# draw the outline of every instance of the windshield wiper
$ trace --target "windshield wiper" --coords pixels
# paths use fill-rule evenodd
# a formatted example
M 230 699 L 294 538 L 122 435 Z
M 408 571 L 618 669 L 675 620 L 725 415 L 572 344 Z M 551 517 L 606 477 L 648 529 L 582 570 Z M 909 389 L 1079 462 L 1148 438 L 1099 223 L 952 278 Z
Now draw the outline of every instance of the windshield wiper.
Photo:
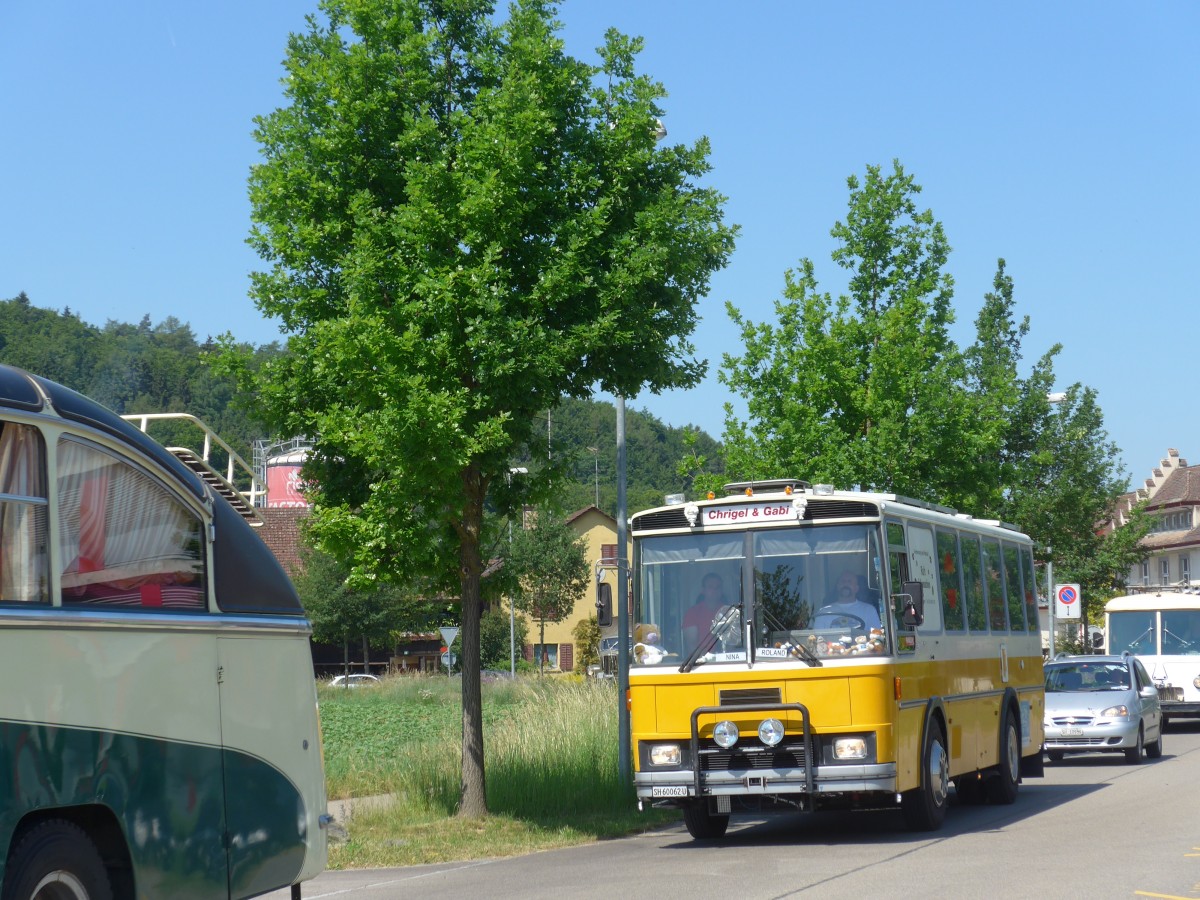
M 731 628 L 736 628 L 740 615 L 740 607 L 730 607 L 713 619 L 708 634 L 703 637 L 689 655 L 679 667 L 679 672 L 686 673 L 695 667 L 703 656 L 711 650 L 718 640 L 727 635 Z
M 824 665 L 821 660 L 805 642 L 800 642 L 793 645 L 793 650 L 794 654 L 803 660 L 811 667 L 820 667 Z

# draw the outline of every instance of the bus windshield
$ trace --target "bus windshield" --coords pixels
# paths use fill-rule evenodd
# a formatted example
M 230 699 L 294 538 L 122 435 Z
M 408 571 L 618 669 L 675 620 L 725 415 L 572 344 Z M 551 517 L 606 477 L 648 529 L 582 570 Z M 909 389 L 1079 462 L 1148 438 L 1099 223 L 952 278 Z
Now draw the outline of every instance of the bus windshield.
M 1156 610 L 1146 610 L 1113 612 L 1109 614 L 1107 639 L 1110 653 L 1120 654 L 1126 651 L 1143 655 L 1157 653 L 1157 637 Z
M 890 618 L 884 606 L 876 526 L 866 524 L 644 537 L 638 543 L 640 581 L 636 597 L 633 659 L 636 665 L 687 666 L 710 662 L 774 662 L 797 660 L 813 665 L 830 658 L 861 654 L 882 655 L 889 651 Z

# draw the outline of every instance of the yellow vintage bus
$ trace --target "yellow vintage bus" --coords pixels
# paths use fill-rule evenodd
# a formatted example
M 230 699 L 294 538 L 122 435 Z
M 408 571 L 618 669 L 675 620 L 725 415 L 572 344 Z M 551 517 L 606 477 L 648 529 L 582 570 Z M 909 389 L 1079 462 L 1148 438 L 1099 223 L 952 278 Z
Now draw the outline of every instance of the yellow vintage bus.
M 722 837 L 732 813 L 897 808 L 913 829 L 934 830 L 944 820 L 951 782 L 962 803 L 1012 803 L 1023 776 L 1041 776 L 1044 696 L 1032 542 L 1013 527 L 902 497 L 782 480 L 727 485 L 727 496 L 649 510 L 633 515 L 633 600 L 629 697 L 638 806 L 679 807 L 694 839 Z

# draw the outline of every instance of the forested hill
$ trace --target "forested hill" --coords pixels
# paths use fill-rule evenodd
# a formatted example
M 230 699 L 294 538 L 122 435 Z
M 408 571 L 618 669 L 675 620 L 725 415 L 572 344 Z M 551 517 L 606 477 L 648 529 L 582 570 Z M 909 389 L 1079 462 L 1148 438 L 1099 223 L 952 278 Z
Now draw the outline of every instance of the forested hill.
M 155 325 L 147 315 L 137 325 L 110 320 L 101 327 L 83 322 L 76 313 L 36 307 L 23 292 L 13 299 L 0 300 L 0 363 L 14 365 L 73 388 L 121 414 L 140 412 L 188 412 L 202 419 L 249 461 L 253 440 L 266 436 L 253 418 L 247 398 L 239 396 L 231 379 L 215 374 L 202 360 L 202 352 L 212 347 L 210 338 L 199 341 L 189 325 L 169 316 Z M 549 416 L 551 453 L 566 466 L 571 480 L 556 492 L 562 508 L 569 511 L 592 503 L 595 495 L 595 473 L 598 464 L 600 505 L 611 513 L 615 508 L 615 410 L 611 403 L 567 400 Z M 691 429 L 667 426 L 654 416 L 630 409 L 626 420 L 630 511 L 663 503 L 663 494 L 683 490 L 688 482 L 676 472 L 680 461 L 691 452 L 684 439 Z M 704 471 L 721 472 L 720 447 L 708 434 L 698 432 L 693 449 L 710 460 Z M 531 456 L 547 454 L 545 414 Z M 260 361 L 283 351 L 276 343 L 257 347 L 254 355 Z

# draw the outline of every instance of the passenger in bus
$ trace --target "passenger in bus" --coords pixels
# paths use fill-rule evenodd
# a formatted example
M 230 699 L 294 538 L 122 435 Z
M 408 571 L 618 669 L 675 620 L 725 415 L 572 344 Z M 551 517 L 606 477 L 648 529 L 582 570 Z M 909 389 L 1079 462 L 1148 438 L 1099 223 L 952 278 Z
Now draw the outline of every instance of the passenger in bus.
M 724 593 L 722 577 L 715 572 L 708 572 L 702 580 L 702 590 L 695 604 L 685 614 L 683 620 L 683 634 L 685 647 L 690 648 L 695 646 L 701 638 L 709 633 L 715 618 L 727 605 Z
M 878 606 L 867 599 L 868 593 L 865 578 L 848 569 L 841 575 L 836 583 L 834 601 L 818 609 L 814 621 L 814 628 L 819 629 L 845 628 L 858 629 L 881 628 L 881 620 Z

